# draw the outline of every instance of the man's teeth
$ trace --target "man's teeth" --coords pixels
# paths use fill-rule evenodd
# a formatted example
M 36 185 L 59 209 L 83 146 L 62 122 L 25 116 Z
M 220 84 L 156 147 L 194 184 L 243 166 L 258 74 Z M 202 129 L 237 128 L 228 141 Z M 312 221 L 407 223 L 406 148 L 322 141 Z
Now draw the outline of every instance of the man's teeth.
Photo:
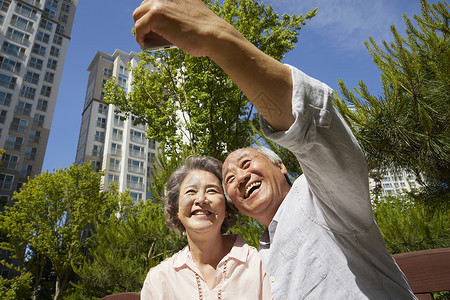
M 249 196 L 254 188 L 258 188 L 261 184 L 261 182 L 255 182 L 251 184 L 247 189 L 244 196 L 245 196 L 245 198 L 249 197 Z

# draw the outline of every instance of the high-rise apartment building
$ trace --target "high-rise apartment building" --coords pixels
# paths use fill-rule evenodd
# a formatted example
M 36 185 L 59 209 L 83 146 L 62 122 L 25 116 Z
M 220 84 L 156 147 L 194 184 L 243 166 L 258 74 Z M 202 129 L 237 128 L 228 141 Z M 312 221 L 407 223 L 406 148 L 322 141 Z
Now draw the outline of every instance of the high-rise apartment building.
M 115 112 L 115 105 L 107 104 L 103 101 L 104 87 L 108 79 L 113 75 L 116 79 L 116 83 L 126 92 L 130 90 L 132 79 L 131 74 L 128 70 L 129 66 L 133 67 L 137 66 L 139 60 L 136 53 L 132 52 L 128 54 L 120 50 L 116 50 L 112 56 L 99 51 L 96 55 L 88 68 L 89 76 L 83 112 L 76 157 L 76 163 L 91 162 L 94 170 L 104 170 L 105 174 L 103 183 L 106 188 L 112 181 L 118 185 L 120 192 L 128 190 L 131 197 L 137 200 L 150 198 L 149 190 L 152 170 L 155 160 L 157 143 L 145 138 L 145 126 L 136 123 L 137 119 L 134 115 L 126 119 L 123 114 Z
M 11 200 L 14 191 L 19 190 L 28 178 L 40 174 L 43 162 L 59 87 L 78 0 L 0 0 L 0 148 L 6 150 L 0 168 L 0 207 Z

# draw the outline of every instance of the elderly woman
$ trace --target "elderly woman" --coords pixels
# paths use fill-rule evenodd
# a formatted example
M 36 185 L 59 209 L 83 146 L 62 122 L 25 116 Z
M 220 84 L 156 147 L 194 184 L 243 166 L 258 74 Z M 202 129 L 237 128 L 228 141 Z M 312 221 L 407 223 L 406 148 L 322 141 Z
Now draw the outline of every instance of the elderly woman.
M 167 184 L 167 195 L 165 201 L 165 210 L 168 218 L 166 223 L 173 229 L 185 231 L 189 244 L 182 250 L 149 271 L 141 292 L 141 299 L 271 299 L 270 285 L 262 266 L 257 250 L 247 245 L 239 235 L 226 235 L 222 234 L 233 224 L 234 216 L 230 203 L 227 202 L 222 189 L 222 164 L 217 159 L 210 157 L 190 157 L 185 164 L 171 175 Z

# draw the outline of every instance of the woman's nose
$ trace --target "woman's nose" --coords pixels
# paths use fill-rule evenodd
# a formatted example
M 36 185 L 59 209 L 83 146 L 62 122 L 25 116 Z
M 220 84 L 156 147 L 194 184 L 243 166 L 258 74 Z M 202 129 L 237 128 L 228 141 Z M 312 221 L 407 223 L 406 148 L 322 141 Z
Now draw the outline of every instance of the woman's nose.
M 206 193 L 202 192 L 200 192 L 199 194 L 198 192 L 196 199 L 195 197 L 194 203 L 197 205 L 199 205 L 205 202 L 207 202 L 207 200 Z

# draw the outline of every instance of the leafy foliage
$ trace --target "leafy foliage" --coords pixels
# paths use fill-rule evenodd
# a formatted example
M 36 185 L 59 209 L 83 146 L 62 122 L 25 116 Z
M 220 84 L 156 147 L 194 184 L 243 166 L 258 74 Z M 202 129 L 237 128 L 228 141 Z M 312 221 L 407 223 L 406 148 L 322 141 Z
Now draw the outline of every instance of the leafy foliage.
M 112 213 L 120 211 L 119 202 L 122 207 L 127 207 L 127 200 L 129 204 L 132 200 L 113 192 L 101 192 L 100 182 L 102 174 L 91 170 L 91 166 L 87 164 L 80 166 L 74 164 L 67 169 L 59 169 L 52 173 L 46 172 L 30 180 L 13 198 L 15 204 L 11 207 L 6 207 L 3 215 L 0 216 L 0 231 L 5 237 L 5 241 L 0 244 L 1 249 L 10 251 L 25 269 L 32 274 L 35 281 L 34 292 L 38 292 L 41 276 L 48 260 L 51 264 L 52 270 L 56 276 L 55 299 L 59 298 L 72 271 L 72 265 L 81 264 L 84 255 L 83 250 L 86 241 L 82 239 L 82 234 L 85 229 L 99 227 L 106 223 Z
M 445 247 L 450 247 L 450 200 L 447 193 L 447 197 L 438 201 L 429 201 L 424 200 L 423 196 L 419 197 L 412 195 L 406 195 L 396 198 L 388 196 L 386 200 L 377 202 L 374 206 L 374 217 L 385 240 L 386 246 L 391 254 Z M 432 202 L 433 205 L 425 204 L 428 202 Z
M 227 152 L 250 145 L 249 137 L 250 133 L 249 123 L 255 116 L 253 108 L 245 96 L 223 71 L 207 57 L 193 57 L 177 49 L 152 53 L 141 52 L 139 66 L 133 69 L 133 78 L 132 89 L 127 95 L 111 80 L 107 83 L 105 91 L 105 101 L 113 104 L 123 112 L 130 113 L 136 116 L 149 127 L 147 131 L 148 137 L 161 143 L 165 152 L 177 155 L 185 145 L 195 155 L 209 155 L 223 160 Z M 285 53 L 294 48 L 300 28 L 306 21 L 314 16 L 316 11 L 311 11 L 305 17 L 285 14 L 281 18 L 271 7 L 252 0 L 225 0 L 221 5 L 217 2 L 205 1 L 212 10 L 234 26 L 249 40 L 263 51 L 277 59 L 282 59 Z
M 378 98 L 370 93 L 366 85 L 361 81 L 355 91 L 359 98 L 353 92 L 348 90 L 342 79 L 339 83 L 343 98 L 339 99 L 336 94 L 336 104 L 341 113 L 354 132 L 366 155 L 369 167 L 376 174 L 380 174 L 387 169 L 400 168 L 424 176 L 428 185 L 446 189 L 450 187 L 450 54 L 449 27 L 449 6 L 446 1 L 431 5 L 425 0 L 421 0 L 422 16 L 413 16 L 417 23 L 416 28 L 407 16 L 404 17 L 407 28 L 405 37 L 400 36 L 393 25 L 391 29 L 394 39 L 391 43 L 383 42 L 384 50 L 371 39 L 365 44 L 373 57 L 374 62 L 382 72 L 381 79 L 384 92 Z M 354 110 L 347 108 L 346 101 L 354 105 Z
M 93 237 L 90 242 L 91 246 L 90 257 L 83 262 L 85 263 L 74 271 L 80 276 L 80 280 L 76 287 L 80 295 L 100 297 L 119 292 L 139 292 L 149 269 L 157 265 L 164 259 L 172 255 L 186 245 L 186 240 L 183 236 L 172 231 L 165 225 L 163 210 L 160 204 L 152 204 L 149 200 L 146 204 L 142 203 L 131 213 L 115 218 L 100 232 Z

